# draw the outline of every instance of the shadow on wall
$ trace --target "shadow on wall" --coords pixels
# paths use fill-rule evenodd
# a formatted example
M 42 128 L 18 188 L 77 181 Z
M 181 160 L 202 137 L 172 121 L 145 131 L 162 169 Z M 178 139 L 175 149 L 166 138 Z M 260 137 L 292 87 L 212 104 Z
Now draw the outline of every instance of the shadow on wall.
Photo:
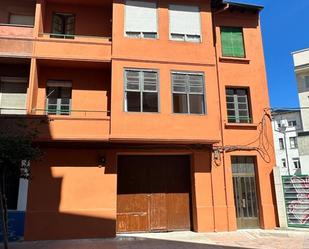
M 65 149 L 48 147 L 44 147 L 44 154 L 41 160 L 31 164 L 33 175 L 29 185 L 28 196 L 28 203 L 26 215 L 25 234 L 25 240 L 77 239 L 84 238 L 92 238 L 111 237 L 115 236 L 116 230 L 116 220 L 113 216 L 114 212 L 113 207 L 114 203 L 109 200 L 114 193 L 106 189 L 105 182 L 110 180 L 110 176 L 105 172 L 106 168 L 99 168 L 98 161 L 98 150 L 88 150 L 84 148 Z
M 71 149 L 58 148 L 57 145 L 38 144 L 43 154 L 39 160 L 31 163 L 32 177 L 29 182 L 27 210 L 26 211 L 24 235 L 25 240 L 77 239 L 84 238 L 90 238 L 111 237 L 115 236 L 116 227 L 115 208 L 114 191 L 111 187 L 105 188 L 114 182 L 114 174 L 115 170 L 107 167 L 99 168 L 99 158 L 100 151 L 97 149 L 90 149 L 86 147 L 70 147 Z M 0 130 L 8 129 L 16 134 L 26 125 L 28 129 L 32 129 L 43 123 L 44 127 L 48 127 L 48 118 L 43 116 L 39 119 L 38 117 L 33 118 L 22 115 L 17 116 L 13 115 L 1 115 L 0 120 Z

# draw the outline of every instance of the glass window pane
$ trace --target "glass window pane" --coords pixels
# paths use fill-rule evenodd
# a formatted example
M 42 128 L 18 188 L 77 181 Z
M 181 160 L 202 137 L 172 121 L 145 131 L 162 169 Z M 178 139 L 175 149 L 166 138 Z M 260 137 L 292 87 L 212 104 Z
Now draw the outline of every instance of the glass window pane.
M 157 38 L 157 33 L 153 32 L 143 32 L 143 37 L 145 38 L 149 38 L 153 39 Z
M 173 73 L 172 76 L 173 92 L 182 93 L 186 93 L 187 91 L 187 75 L 178 73 Z
M 184 41 L 185 39 L 185 35 L 183 34 L 177 34 L 173 33 L 172 32 L 171 37 L 173 40 Z
M 72 89 L 68 87 L 63 87 L 61 88 L 60 89 L 60 98 L 71 98 L 71 93 Z
M 47 95 L 46 93 L 47 98 L 58 98 L 59 93 L 59 89 L 56 87 L 48 87 L 47 90 Z
M 70 106 L 68 105 L 61 105 L 60 110 L 60 114 L 63 115 L 69 115 L 70 113 Z
M 141 33 L 139 32 L 128 32 L 127 30 L 126 34 L 128 37 L 135 38 L 140 38 L 141 37 Z
M 53 105 L 49 104 L 47 108 L 47 113 L 51 115 L 53 115 L 57 114 L 57 105 Z
M 143 92 L 143 112 L 158 112 L 158 94 L 156 93 L 147 92 Z
M 126 94 L 127 100 L 126 98 L 127 110 L 129 112 L 140 112 L 141 110 L 140 96 L 140 92 L 127 92 Z
M 140 72 L 138 71 L 131 71 L 127 70 L 126 73 L 126 89 L 131 90 L 140 90 L 140 86 L 139 82 Z
M 64 21 L 62 17 L 63 16 L 57 15 L 59 14 L 54 14 L 53 17 L 53 22 L 52 33 L 57 34 L 62 34 L 64 33 L 64 29 L 63 24 L 64 26 Z
M 70 35 L 74 35 L 75 31 L 75 16 L 73 15 L 68 15 L 67 13 L 66 18 L 65 33 Z
M 144 76 L 143 89 L 146 91 L 157 91 L 157 73 L 155 72 L 144 72 Z
M 204 114 L 204 95 L 192 95 L 192 93 L 189 97 L 190 105 L 190 113 L 195 114 Z
M 186 35 L 186 39 L 187 41 L 196 42 L 200 42 L 200 35 Z
M 203 75 L 188 75 L 188 79 L 189 89 L 190 93 L 204 93 L 204 92 Z
M 173 112 L 176 113 L 188 113 L 187 96 L 186 94 L 180 94 L 174 93 L 173 96 Z

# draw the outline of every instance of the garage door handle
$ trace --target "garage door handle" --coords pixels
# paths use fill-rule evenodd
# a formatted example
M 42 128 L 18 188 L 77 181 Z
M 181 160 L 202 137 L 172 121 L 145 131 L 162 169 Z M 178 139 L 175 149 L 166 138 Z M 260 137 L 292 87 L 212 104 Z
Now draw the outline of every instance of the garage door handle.
M 246 208 L 246 200 L 244 199 L 242 199 L 242 208 Z

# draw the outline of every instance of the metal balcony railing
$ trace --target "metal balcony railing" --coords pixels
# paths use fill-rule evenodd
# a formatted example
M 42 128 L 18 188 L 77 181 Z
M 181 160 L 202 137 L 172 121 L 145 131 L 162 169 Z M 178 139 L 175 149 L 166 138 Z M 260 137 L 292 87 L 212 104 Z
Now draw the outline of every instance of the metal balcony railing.
M 32 114 L 39 115 L 44 115 L 63 116 L 77 117 L 94 118 L 103 118 L 109 116 L 110 112 L 111 111 L 105 110 L 82 110 L 62 109 L 37 109 L 37 108 L 32 110 Z
M 34 28 L 33 27 L 35 26 L 33 25 L 19 24 L 4 23 L 0 23 L 0 28 L 2 26 L 17 27 Z
M 112 38 L 110 37 L 101 36 L 89 35 L 79 35 L 73 34 L 75 35 L 69 34 L 65 34 L 49 33 L 41 33 L 38 35 L 43 36 L 45 35 L 51 38 L 64 39 L 70 39 L 83 38 L 87 39 L 96 38 L 108 39 L 110 42 Z

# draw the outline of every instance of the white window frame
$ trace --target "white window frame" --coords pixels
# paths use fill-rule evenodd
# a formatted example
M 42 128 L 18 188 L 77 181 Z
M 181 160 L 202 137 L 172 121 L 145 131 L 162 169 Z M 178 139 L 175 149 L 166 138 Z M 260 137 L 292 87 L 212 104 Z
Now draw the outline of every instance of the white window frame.
M 159 25 L 158 17 L 159 19 L 158 12 L 158 7 L 157 2 L 151 1 L 142 1 L 130 0 L 126 0 L 124 8 L 125 8 L 124 21 L 124 36 L 129 38 L 146 39 L 151 39 L 151 40 L 160 38 L 159 37 L 159 32 L 158 29 Z M 129 30 L 127 28 L 126 19 L 127 15 L 127 11 L 126 7 L 128 2 L 133 2 L 148 3 L 152 3 L 155 5 L 156 15 L 155 26 L 156 24 L 156 32 L 151 31 L 147 31 Z M 153 35 L 153 37 L 149 37 L 152 35 Z M 147 36 L 148 34 L 148 38 Z
M 49 111 L 48 106 L 50 105 L 49 102 L 49 96 L 51 93 L 48 94 L 46 90 L 46 98 L 46 114 L 49 115 L 71 115 L 72 92 L 72 83 L 71 81 L 55 80 L 48 80 L 47 83 L 46 87 L 53 87 L 66 88 L 70 88 L 71 90 L 71 98 L 68 105 L 67 103 L 66 106 L 69 106 L 69 110 L 67 113 L 69 114 L 63 114 L 61 111 L 61 106 L 63 105 L 61 101 L 62 101 L 62 98 L 57 98 L 57 103 L 52 105 L 56 105 L 56 113 Z M 47 91 L 47 88 L 46 89 Z
M 149 113 L 153 114 L 161 112 L 160 111 L 160 97 L 159 99 L 160 93 L 160 85 L 159 70 L 153 69 L 149 69 L 129 68 L 125 68 L 124 71 L 124 111 L 128 113 Z M 144 92 L 155 93 L 157 93 L 157 98 L 158 108 L 157 112 L 151 112 L 143 111 L 143 94 Z M 141 107 L 140 111 L 128 111 L 127 104 L 127 92 L 139 92 L 140 94 L 140 103 Z M 156 91 L 152 90 L 144 90 L 144 82 L 143 73 L 145 72 L 152 72 L 157 74 Z M 139 74 L 139 88 L 138 90 L 128 89 L 127 86 L 127 80 L 126 73 L 127 71 L 131 71 L 138 72 Z
M 290 149 L 297 149 L 298 148 L 298 144 L 297 137 L 291 137 L 289 138 L 290 144 Z
M 168 9 L 169 13 L 169 39 L 173 41 L 181 41 L 186 42 L 201 43 L 202 41 L 202 27 L 201 14 L 200 7 L 197 5 L 190 5 L 174 4 L 170 4 Z M 200 35 L 196 34 L 177 33 L 172 32 L 171 17 L 171 10 L 172 6 L 178 6 L 190 8 L 196 7 L 198 9 L 199 17 L 199 34 Z M 190 38 L 197 37 L 197 40 L 193 40 L 189 38 L 192 37 Z M 180 38 L 175 38 L 175 36 L 177 36 Z

